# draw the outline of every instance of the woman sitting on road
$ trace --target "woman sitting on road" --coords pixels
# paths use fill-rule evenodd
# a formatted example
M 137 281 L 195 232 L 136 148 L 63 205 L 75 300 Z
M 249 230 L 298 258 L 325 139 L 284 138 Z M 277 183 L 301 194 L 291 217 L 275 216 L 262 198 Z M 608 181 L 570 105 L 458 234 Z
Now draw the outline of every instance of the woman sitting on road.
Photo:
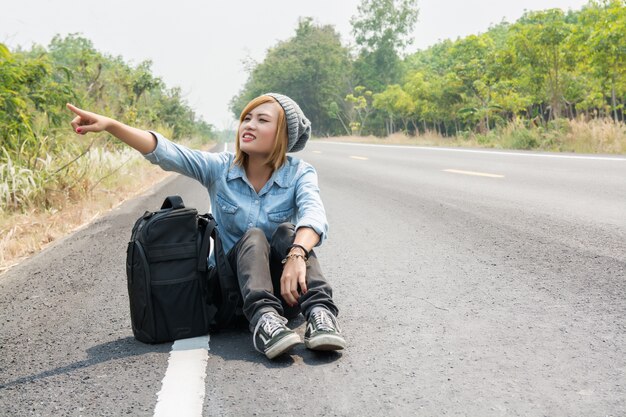
M 305 346 L 314 350 L 337 350 L 345 348 L 345 341 L 340 333 L 336 318 L 338 310 L 332 299 L 332 291 L 322 272 L 312 248 L 321 244 L 326 236 L 328 228 L 325 212 L 319 193 L 316 170 L 307 163 L 286 153 L 302 150 L 310 136 L 311 126 L 298 105 L 288 97 L 280 94 L 268 93 L 251 101 L 241 113 L 235 152 L 212 153 L 195 150 L 173 143 L 159 134 L 131 127 L 110 118 L 82 110 L 70 104 L 68 108 L 77 115 L 71 123 L 77 134 L 106 131 L 142 153 L 148 160 L 166 170 L 175 171 L 195 179 L 207 188 L 224 247 L 228 259 L 237 276 L 243 299 L 243 310 L 251 328 L 255 348 L 271 359 L 287 351 L 301 342 L 300 336 L 286 326 L 287 317 L 293 318 L 301 311 L 307 318 Z

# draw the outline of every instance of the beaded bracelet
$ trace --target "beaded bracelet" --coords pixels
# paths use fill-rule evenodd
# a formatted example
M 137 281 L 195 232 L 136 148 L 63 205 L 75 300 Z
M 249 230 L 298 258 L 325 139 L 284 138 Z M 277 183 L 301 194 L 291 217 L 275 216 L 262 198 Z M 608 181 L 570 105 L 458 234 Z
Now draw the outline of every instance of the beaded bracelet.
M 309 257 L 309 251 L 303 246 L 299 244 L 295 244 L 295 243 L 288 247 L 288 254 L 290 250 L 294 248 L 299 248 L 303 250 L 305 255 L 305 258 L 308 259 Z
M 293 253 L 295 254 L 289 254 L 283 259 L 281 263 L 284 265 L 290 258 L 302 258 L 305 262 L 306 265 L 308 265 L 308 259 L 307 257 L 300 254 L 299 254 Z

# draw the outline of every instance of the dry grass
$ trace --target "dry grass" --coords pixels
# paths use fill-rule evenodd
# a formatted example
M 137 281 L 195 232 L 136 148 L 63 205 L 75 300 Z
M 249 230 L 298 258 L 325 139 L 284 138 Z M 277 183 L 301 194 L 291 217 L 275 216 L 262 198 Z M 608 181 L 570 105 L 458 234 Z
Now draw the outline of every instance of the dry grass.
M 411 136 L 401 133 L 395 133 L 384 138 L 372 136 L 361 137 L 357 136 L 343 136 L 324 138 L 319 140 L 328 140 L 352 143 L 382 144 L 393 145 L 435 146 L 480 146 L 477 142 L 456 137 L 445 137 L 433 132 L 429 132 L 419 136 Z
M 20 211 L 0 211 L 0 275 L 7 270 L 29 256 L 40 251 L 47 245 L 95 219 L 126 200 L 142 193 L 171 174 L 166 172 L 144 160 L 139 153 L 129 148 L 119 151 L 111 152 L 95 149 L 88 156 L 84 162 L 91 175 L 90 180 L 86 180 L 85 192 L 59 192 L 47 199 L 50 209 L 43 209 L 37 206 Z M 211 147 L 214 143 L 202 143 L 191 141 L 187 145 L 203 149 Z
M 0 274 L 29 256 L 39 251 L 52 242 L 70 233 L 85 224 L 89 223 L 127 199 L 142 193 L 147 189 L 171 174 L 145 162 L 134 167 L 132 176 L 126 176 L 122 178 L 112 179 L 107 186 L 98 188 L 83 199 L 66 203 L 62 208 L 43 211 L 36 209 L 32 209 L 24 213 L 4 213 L 0 219 Z
M 603 119 L 590 122 L 580 120 L 574 120 L 569 122 L 569 132 L 562 137 L 562 150 L 566 150 L 584 153 L 595 153 L 622 154 L 626 153 L 626 125 L 619 123 L 615 123 L 608 119 Z
M 520 122 L 514 122 L 485 134 L 470 133 L 453 137 L 445 137 L 433 132 L 428 132 L 416 137 L 398 133 L 382 138 L 372 136 L 364 137 L 344 136 L 321 139 L 354 143 L 385 144 L 427 146 L 474 147 L 508 149 L 528 149 L 559 152 L 615 154 L 626 154 L 626 125 L 622 123 L 615 123 L 608 119 L 600 119 L 588 121 L 580 120 L 567 120 L 563 119 L 552 123 L 548 128 L 527 128 Z

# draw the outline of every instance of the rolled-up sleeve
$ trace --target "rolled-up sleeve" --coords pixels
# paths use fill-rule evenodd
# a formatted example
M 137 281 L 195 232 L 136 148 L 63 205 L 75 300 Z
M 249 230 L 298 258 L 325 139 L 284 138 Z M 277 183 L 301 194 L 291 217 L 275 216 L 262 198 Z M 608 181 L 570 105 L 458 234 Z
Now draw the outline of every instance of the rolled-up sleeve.
M 296 226 L 296 230 L 302 227 L 309 227 L 315 230 L 321 238 L 316 246 L 320 246 L 326 238 L 328 233 L 328 224 L 324 207 L 319 190 L 317 174 L 314 168 L 306 163 L 296 182 L 296 203 L 298 210 L 298 220 Z
M 154 135 L 157 140 L 157 146 L 152 152 L 143 155 L 147 160 L 167 171 L 173 171 L 195 179 L 203 184 L 208 185 L 215 180 L 228 162 L 228 156 L 223 153 L 213 153 L 191 149 L 173 142 L 167 139 L 157 132 L 149 131 Z

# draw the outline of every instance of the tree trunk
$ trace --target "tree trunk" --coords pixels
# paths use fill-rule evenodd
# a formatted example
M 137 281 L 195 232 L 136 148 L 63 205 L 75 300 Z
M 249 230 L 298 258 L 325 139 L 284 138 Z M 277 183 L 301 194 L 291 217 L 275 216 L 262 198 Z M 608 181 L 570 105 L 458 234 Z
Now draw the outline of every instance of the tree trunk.
M 612 100 L 613 116 L 614 122 L 618 122 L 617 111 L 616 95 L 615 86 L 615 77 L 613 74 L 612 81 Z
M 559 74 L 560 71 L 558 55 L 558 51 L 555 47 L 554 52 L 554 63 L 555 67 L 554 80 L 554 87 L 552 101 L 553 101 L 552 108 L 552 113 L 553 119 L 560 118 L 561 116 L 560 99 L 561 93 L 560 95 Z
M 337 113 L 337 118 L 340 122 L 345 131 L 348 136 L 352 135 L 352 133 L 350 129 L 348 127 L 343 120 L 343 118 L 338 114 Z
M 411 119 L 410 121 L 413 127 L 414 131 L 414 135 L 417 136 L 419 135 L 419 130 L 417 124 L 416 124 L 414 119 Z
M 101 74 L 102 70 L 102 65 L 100 62 L 98 65 L 98 70 L 95 76 L 88 86 L 87 93 L 89 95 L 91 94 Z

